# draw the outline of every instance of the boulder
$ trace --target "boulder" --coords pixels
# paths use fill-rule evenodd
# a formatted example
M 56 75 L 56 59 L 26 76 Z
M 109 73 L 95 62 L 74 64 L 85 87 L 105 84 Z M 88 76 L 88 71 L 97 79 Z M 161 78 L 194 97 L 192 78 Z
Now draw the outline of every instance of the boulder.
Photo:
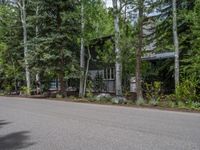
M 108 101 L 113 97 L 109 94 L 107 93 L 102 93 L 98 95 L 97 95 L 95 99 L 98 101 L 106 101 L 104 100 Z
M 113 104 L 123 104 L 127 103 L 127 99 L 124 97 L 116 96 L 118 97 L 113 97 L 111 100 Z

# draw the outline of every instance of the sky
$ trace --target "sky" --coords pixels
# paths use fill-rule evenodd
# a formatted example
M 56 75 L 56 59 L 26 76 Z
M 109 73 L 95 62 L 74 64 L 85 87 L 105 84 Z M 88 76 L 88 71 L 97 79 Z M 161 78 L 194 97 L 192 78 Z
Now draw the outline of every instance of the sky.
M 112 0 L 104 0 L 106 3 L 107 8 L 108 7 L 112 7 Z

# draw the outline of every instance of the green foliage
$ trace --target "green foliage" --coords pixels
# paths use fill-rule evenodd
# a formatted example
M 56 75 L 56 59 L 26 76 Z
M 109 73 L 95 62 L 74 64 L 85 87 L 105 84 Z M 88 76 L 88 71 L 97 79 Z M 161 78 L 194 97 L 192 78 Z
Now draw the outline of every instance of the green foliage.
M 129 82 L 130 78 L 134 76 L 135 74 L 135 59 L 136 43 L 137 39 L 135 35 L 136 35 L 136 31 L 135 27 L 132 27 L 130 22 L 128 21 L 124 22 L 121 22 L 122 26 L 121 24 L 120 37 L 120 44 L 121 52 L 122 66 L 123 70 L 122 74 L 123 84 L 123 91 L 126 91 L 130 89 L 129 86 Z M 122 19 L 124 19 L 123 17 Z
M 188 11 L 185 14 L 185 19 L 190 25 L 191 30 L 190 34 L 187 35 L 190 36 L 190 41 L 189 45 L 191 45 L 191 50 L 188 51 L 185 56 L 182 62 L 183 62 L 182 71 L 183 76 L 189 76 L 192 74 L 196 79 L 200 79 L 200 42 L 200 18 L 200 0 L 196 0 L 194 4 L 194 10 Z
M 199 81 L 194 78 L 196 77 L 192 76 L 190 78 L 186 78 L 181 82 L 179 86 L 176 90 L 176 92 L 177 93 L 166 96 L 165 100 L 168 102 L 170 107 L 174 108 L 176 107 L 186 109 L 200 110 L 200 104 L 199 106 L 200 101 L 199 100 L 199 96 L 197 92 L 198 86 Z
M 191 102 L 189 101 L 194 101 L 198 100 L 197 91 L 196 92 L 198 85 L 198 80 L 195 80 L 197 79 L 191 77 L 190 79 L 188 78 L 189 79 L 184 79 L 180 84 L 178 88 L 176 90 L 175 96 L 177 100 L 178 101 L 182 101 L 186 103 Z
M 105 41 L 105 42 L 102 46 L 97 49 L 98 57 L 99 61 L 103 62 L 104 64 L 109 65 L 113 64 L 115 61 L 115 53 L 113 51 L 113 42 L 109 40 L 107 41 Z
M 99 42 L 104 46 L 98 48 L 97 53 L 100 62 L 105 66 L 113 66 L 115 62 L 115 54 L 113 50 L 113 35 L 114 29 L 113 8 L 106 9 L 102 0 L 61 0 L 57 1 L 53 0 L 26 0 L 26 5 L 28 40 L 28 53 L 32 84 L 33 85 L 36 73 L 40 73 L 42 91 L 48 91 L 50 81 L 63 75 L 63 80 L 66 81 L 71 78 L 76 79 L 80 77 L 79 59 L 80 39 L 83 36 L 85 46 L 96 44 L 97 39 L 110 38 L 104 43 Z M 181 85 L 176 89 L 176 93 L 167 97 L 170 107 L 185 107 L 198 108 L 199 104 L 200 66 L 200 0 L 191 1 L 187 0 L 182 0 L 177 3 L 178 31 L 180 46 Z M 7 3 L 0 5 L 0 89 L 4 90 L 8 93 L 18 89 L 21 85 L 21 93 L 26 95 L 27 90 L 24 86 L 25 78 L 23 44 L 23 37 L 19 9 L 16 5 L 10 4 L 8 0 Z M 120 38 L 121 57 L 123 66 L 123 83 L 125 95 L 129 95 L 129 80 L 135 73 L 135 51 L 138 47 L 138 23 L 131 20 L 134 16 L 132 13 L 138 13 L 138 1 L 127 0 L 122 2 L 120 6 L 126 6 L 119 12 Z M 144 25 L 151 23 L 155 23 L 155 28 L 149 29 L 155 32 L 148 36 L 143 37 L 144 46 L 156 40 L 156 45 L 155 52 L 168 51 L 173 51 L 172 20 L 171 1 L 167 0 L 155 1 L 145 0 L 144 19 Z M 162 87 L 171 88 L 174 69 L 174 64 L 173 60 L 161 60 L 151 64 L 143 62 L 142 71 L 144 81 L 153 82 L 153 84 L 146 84 L 146 97 L 151 105 L 159 105 L 161 94 L 161 83 L 155 81 L 163 81 Z M 92 97 L 93 88 L 97 91 L 102 91 L 105 87 L 102 75 L 97 75 L 94 81 L 89 80 L 87 83 L 87 96 Z M 84 18 L 85 28 L 83 33 L 81 33 L 81 4 L 84 3 Z M 158 10 L 158 14 L 153 13 L 155 16 L 148 17 L 155 9 Z M 38 7 L 38 14 L 35 13 Z M 131 7 L 132 12 L 128 12 Z M 145 102 L 141 99 L 141 103 Z M 37 34 L 36 27 L 38 28 Z
M 84 10 L 84 18 L 85 28 L 83 37 L 87 45 L 88 44 L 92 41 L 91 40 L 109 35 L 111 35 L 113 32 L 113 20 L 112 16 L 105 7 L 102 1 L 103 0 L 83 0 Z M 79 12 L 81 9 L 82 8 L 79 8 Z
M 1 42 L 0 45 L 0 52 L 5 51 L 3 50 L 7 49 L 7 45 L 5 43 Z
M 31 90 L 27 90 L 29 89 L 25 86 L 22 86 L 20 89 L 20 95 L 27 95 L 25 96 L 29 95 L 29 92 L 27 92 Z
M 156 81 L 151 84 L 146 83 L 145 86 L 146 99 L 148 100 L 150 104 L 155 105 L 157 105 L 159 102 L 161 98 L 161 84 L 163 83 Z
M 200 102 L 195 102 L 191 101 L 188 105 L 188 107 L 194 110 L 199 110 L 200 112 Z
M 177 103 L 177 99 L 175 94 L 169 94 L 171 95 L 166 95 L 165 98 L 166 101 L 171 102 Z
M 60 99 L 63 98 L 63 95 L 58 93 L 57 95 L 56 93 L 56 98 Z
M 191 101 L 186 103 L 182 101 L 175 101 L 175 99 L 176 99 L 174 95 L 170 95 L 166 100 L 167 100 L 168 107 L 173 108 L 177 108 L 191 110 L 198 110 L 199 112 L 200 108 L 200 102 Z
M 1 4 L 0 7 L 0 58 L 0 88 L 6 91 L 7 91 L 8 87 L 10 87 L 11 92 L 14 88 L 16 91 L 16 84 L 22 80 L 23 80 L 23 72 L 22 68 L 23 60 L 23 51 L 22 51 L 20 43 L 21 39 L 21 30 L 19 22 L 20 22 L 17 10 L 13 5 L 3 4 Z
M 88 80 L 87 83 L 87 88 L 86 93 L 87 91 L 86 96 L 87 97 L 91 99 L 93 98 L 93 82 L 90 80 Z
M 180 101 L 178 101 L 178 108 L 186 108 L 186 106 L 184 102 Z
M 102 75 L 98 73 L 95 77 L 94 81 L 93 82 L 95 91 L 97 92 L 101 92 L 104 88 L 103 76 Z
M 6 85 L 5 88 L 5 94 L 10 94 L 12 90 L 12 86 L 10 85 Z
M 145 103 L 144 99 L 140 98 L 140 99 L 136 101 L 136 105 L 140 106 L 145 104 Z
M 176 103 L 173 101 L 168 101 L 169 105 L 169 107 L 174 108 L 176 107 Z

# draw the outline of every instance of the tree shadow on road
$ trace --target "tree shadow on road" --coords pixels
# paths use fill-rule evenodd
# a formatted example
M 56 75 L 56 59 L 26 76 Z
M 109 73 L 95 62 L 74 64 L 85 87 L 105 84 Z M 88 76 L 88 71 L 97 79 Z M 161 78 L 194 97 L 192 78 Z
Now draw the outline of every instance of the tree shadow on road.
M 12 122 L 7 122 L 4 120 L 0 120 L 0 128 L 1 128 L 5 125 L 10 124 Z
M 26 148 L 36 143 L 33 143 L 29 142 L 30 137 L 29 134 L 31 132 L 25 131 L 20 131 L 22 132 L 17 132 L 9 134 L 4 136 L 0 136 L 0 149 L 5 150 L 15 150 L 19 149 Z
M 0 150 L 15 150 L 19 149 L 26 148 L 35 144 L 36 143 L 30 142 L 30 132 L 28 131 L 19 131 L 21 132 L 16 132 L 1 136 L 0 134 Z M 10 122 L 6 122 L 5 120 L 0 120 L 0 128 L 1 128 L 5 125 L 10 124 Z

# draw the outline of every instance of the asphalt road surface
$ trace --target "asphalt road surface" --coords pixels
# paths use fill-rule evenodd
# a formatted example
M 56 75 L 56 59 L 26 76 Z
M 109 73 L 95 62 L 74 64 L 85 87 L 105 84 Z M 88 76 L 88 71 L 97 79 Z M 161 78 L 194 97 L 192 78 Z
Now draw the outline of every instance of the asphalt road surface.
M 108 106 L 89 104 L 83 104 L 67 102 L 44 100 L 0 97 L 0 150 L 16 150 L 20 149 L 35 150 L 200 150 L 200 114 L 194 113 L 172 112 L 149 109 L 129 108 L 124 107 Z

